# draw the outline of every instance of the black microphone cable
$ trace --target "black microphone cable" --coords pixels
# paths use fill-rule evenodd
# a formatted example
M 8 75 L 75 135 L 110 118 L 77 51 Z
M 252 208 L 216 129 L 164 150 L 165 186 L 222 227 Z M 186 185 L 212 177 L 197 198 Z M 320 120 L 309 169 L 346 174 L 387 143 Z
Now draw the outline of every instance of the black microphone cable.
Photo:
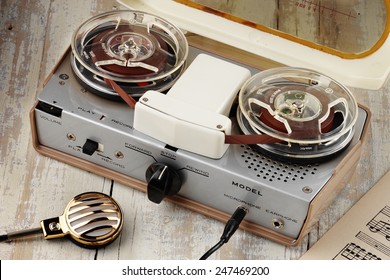
M 227 243 L 239 227 L 239 226 L 244 218 L 248 212 L 248 211 L 245 207 L 241 206 L 236 209 L 236 210 L 226 224 L 223 233 L 220 238 L 219 242 L 207 251 L 200 259 L 201 260 L 205 260 L 216 251 L 222 247 L 225 243 Z

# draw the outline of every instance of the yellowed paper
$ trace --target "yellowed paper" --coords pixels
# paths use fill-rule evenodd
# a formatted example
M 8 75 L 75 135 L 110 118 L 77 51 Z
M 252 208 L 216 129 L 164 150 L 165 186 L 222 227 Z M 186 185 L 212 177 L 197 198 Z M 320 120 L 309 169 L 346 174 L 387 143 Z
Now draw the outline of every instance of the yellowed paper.
M 317 243 L 304 254 L 301 259 L 347 260 L 360 259 L 358 260 L 377 259 L 390 259 L 390 171 L 385 176 L 354 205 Z

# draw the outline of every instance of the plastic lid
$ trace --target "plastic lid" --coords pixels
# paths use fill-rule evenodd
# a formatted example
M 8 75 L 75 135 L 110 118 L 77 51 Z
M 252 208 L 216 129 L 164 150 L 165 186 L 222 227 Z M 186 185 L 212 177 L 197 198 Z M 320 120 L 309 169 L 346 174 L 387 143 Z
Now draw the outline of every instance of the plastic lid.
M 299 0 L 295 1 L 282 1 L 276 8 L 276 12 L 268 12 L 268 8 L 273 5 L 266 0 L 243 1 L 169 0 L 120 0 L 119 2 L 129 8 L 151 12 L 169 20 L 186 30 L 244 50 L 289 66 L 314 69 L 331 77 L 349 86 L 370 89 L 378 89 L 384 84 L 390 72 L 390 63 L 383 58 L 390 57 L 390 23 L 388 15 L 390 10 L 389 1 L 382 0 L 368 1 L 316 1 Z M 221 5 L 236 7 L 242 3 L 240 9 L 252 14 L 260 13 L 264 10 L 264 17 L 284 25 L 298 28 L 292 35 L 263 25 L 233 14 L 227 14 L 210 6 L 198 4 L 207 2 Z M 354 43 L 367 40 L 373 35 L 373 31 L 376 24 L 381 26 L 373 41 L 367 49 L 357 50 L 335 51 L 334 46 L 327 44 L 327 40 L 345 39 Z M 314 33 L 325 28 L 325 33 L 335 31 L 331 35 L 319 36 L 321 42 L 313 42 L 302 36 L 298 38 L 295 34 L 301 35 L 309 29 L 300 29 L 304 26 L 312 28 Z M 289 14 L 293 22 L 278 20 L 284 5 L 286 9 L 285 14 Z M 356 21 L 355 25 L 360 27 L 360 32 L 347 28 L 350 21 Z M 345 33 L 338 33 L 343 28 Z M 314 28 L 314 22 L 319 28 Z

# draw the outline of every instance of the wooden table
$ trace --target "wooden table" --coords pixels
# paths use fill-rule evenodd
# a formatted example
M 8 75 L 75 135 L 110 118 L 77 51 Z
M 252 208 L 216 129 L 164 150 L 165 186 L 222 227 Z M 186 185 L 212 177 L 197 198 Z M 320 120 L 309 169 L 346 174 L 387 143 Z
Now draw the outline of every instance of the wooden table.
M 80 248 L 65 239 L 46 241 L 39 237 L 7 243 L 0 243 L 0 259 L 197 259 L 218 240 L 224 225 L 220 222 L 166 202 L 156 205 L 148 201 L 144 193 L 38 154 L 32 146 L 29 112 L 42 88 L 45 79 L 70 43 L 72 33 L 81 22 L 98 13 L 118 8 L 114 1 L 93 0 L 81 1 L 5 1 L 0 3 L 0 172 L 2 179 L 0 185 L 0 234 L 13 230 L 38 226 L 40 220 L 60 215 L 68 201 L 81 192 L 94 190 L 112 194 L 125 210 L 125 226 L 120 238 L 104 249 L 90 250 Z M 212 257 L 219 259 L 297 259 L 304 253 L 390 168 L 388 157 L 390 150 L 390 124 L 388 114 L 390 110 L 390 84 L 377 91 L 354 89 L 354 93 L 359 103 L 370 108 L 372 112 L 372 118 L 368 141 L 364 144 L 362 158 L 353 177 L 333 204 L 321 216 L 317 224 L 297 247 L 289 248 L 241 230 L 219 251 Z

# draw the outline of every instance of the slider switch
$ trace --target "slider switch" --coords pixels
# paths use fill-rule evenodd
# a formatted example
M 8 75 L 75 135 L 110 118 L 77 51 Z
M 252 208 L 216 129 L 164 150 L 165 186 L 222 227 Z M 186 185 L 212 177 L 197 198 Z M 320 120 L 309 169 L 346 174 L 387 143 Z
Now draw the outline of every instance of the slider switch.
M 87 140 L 84 145 L 83 144 L 82 151 L 83 153 L 91 156 L 99 147 L 99 143 L 89 139 L 87 139 Z

